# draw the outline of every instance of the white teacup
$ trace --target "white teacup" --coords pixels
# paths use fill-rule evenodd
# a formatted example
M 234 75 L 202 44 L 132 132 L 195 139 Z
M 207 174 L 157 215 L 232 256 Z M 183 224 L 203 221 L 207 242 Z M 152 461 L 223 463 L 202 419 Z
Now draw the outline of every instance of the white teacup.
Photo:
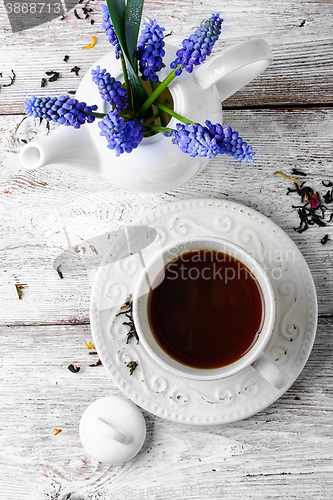
M 139 277 L 133 295 L 133 317 L 140 341 L 151 357 L 161 366 L 172 373 L 186 378 L 198 380 L 213 380 L 228 377 L 240 372 L 250 365 L 259 371 L 262 376 L 278 389 L 284 387 L 288 380 L 285 374 L 264 354 L 264 350 L 272 334 L 276 316 L 276 304 L 274 291 L 269 278 L 261 266 L 247 251 L 232 243 L 224 240 L 212 237 L 198 237 L 185 239 L 178 243 L 170 245 L 159 252 L 146 264 L 146 268 Z M 217 368 L 209 369 L 195 368 L 184 364 L 178 361 L 165 352 L 159 344 L 152 331 L 148 318 L 148 305 L 149 289 L 153 283 L 154 289 L 157 285 L 156 278 L 163 275 L 163 270 L 167 264 L 183 254 L 201 250 L 211 250 L 223 253 L 236 259 L 248 268 L 260 286 L 264 302 L 264 316 L 261 329 L 256 341 L 244 355 L 231 364 Z

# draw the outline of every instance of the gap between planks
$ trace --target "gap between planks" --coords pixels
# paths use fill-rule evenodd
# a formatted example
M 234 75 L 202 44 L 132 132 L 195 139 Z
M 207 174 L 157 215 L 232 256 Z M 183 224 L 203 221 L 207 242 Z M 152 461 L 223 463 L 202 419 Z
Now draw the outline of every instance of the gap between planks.
M 329 108 L 333 108 L 333 102 L 322 102 L 320 103 L 284 103 L 260 104 L 234 105 L 223 104 L 223 110 L 233 111 L 234 110 L 244 110 L 244 111 L 253 109 L 257 110 L 294 109 L 306 109 Z M 0 116 L 23 116 L 25 112 L 21 111 L 13 112 L 6 113 L 0 112 Z

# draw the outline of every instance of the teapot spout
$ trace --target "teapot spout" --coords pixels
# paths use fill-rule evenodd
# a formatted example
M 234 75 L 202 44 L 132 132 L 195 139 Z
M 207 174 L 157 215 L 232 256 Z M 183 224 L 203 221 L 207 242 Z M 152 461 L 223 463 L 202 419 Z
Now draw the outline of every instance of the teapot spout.
M 83 125 L 80 129 L 75 129 L 71 127 L 65 127 L 61 126 L 47 136 L 31 142 L 23 147 L 20 153 L 20 161 L 22 166 L 27 169 L 33 169 L 50 164 L 64 164 L 98 169 L 98 155 L 87 126 Z

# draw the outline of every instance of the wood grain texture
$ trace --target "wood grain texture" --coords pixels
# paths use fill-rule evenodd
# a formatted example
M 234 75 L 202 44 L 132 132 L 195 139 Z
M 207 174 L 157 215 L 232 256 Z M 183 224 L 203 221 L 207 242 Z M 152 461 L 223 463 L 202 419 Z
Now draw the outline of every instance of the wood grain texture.
M 258 37 L 263 37 L 272 48 L 274 60 L 271 66 L 260 76 L 225 102 L 227 107 L 244 107 L 257 105 L 333 103 L 333 57 L 332 26 L 333 4 L 326 1 L 285 1 L 270 3 L 264 0 L 235 2 L 227 0 L 222 4 L 214 0 L 202 1 L 194 0 L 146 1 L 145 12 L 146 17 L 155 17 L 167 30 L 168 42 L 176 46 L 208 17 L 215 11 L 219 11 L 225 20 L 223 33 L 215 48 L 215 52 L 239 42 Z M 8 83 L 11 69 L 16 73 L 15 85 L 0 90 L 0 113 L 22 113 L 24 100 L 33 94 L 39 96 L 60 95 L 76 89 L 82 76 L 94 62 L 110 48 L 101 26 L 100 0 L 90 4 L 94 10 L 89 19 L 77 19 L 71 11 L 66 14 L 65 20 L 56 19 L 50 23 L 22 32 L 12 33 L 4 6 L 0 5 L 0 39 L 2 83 Z M 49 70 L 60 71 L 61 78 L 41 89 L 41 80 Z M 98 42 L 92 50 L 81 50 L 91 39 L 91 35 L 97 36 Z M 69 71 L 75 66 L 81 67 L 78 77 Z M 67 63 L 63 61 L 65 55 L 71 56 Z M 94 25 L 90 25 L 90 19 L 96 20 Z M 78 5 L 78 12 L 82 14 Z
M 331 364 L 333 324 L 331 317 L 320 321 L 314 348 L 303 372 L 291 388 L 276 402 L 264 411 L 244 421 L 229 425 L 198 428 L 169 422 L 144 412 L 147 428 L 147 439 L 140 453 L 132 460 L 124 465 L 106 466 L 87 456 L 80 442 L 78 430 L 80 418 L 86 407 L 97 398 L 120 393 L 103 366 L 89 367 L 96 357 L 89 355 L 84 343 L 91 340 L 89 326 L 25 326 L 1 328 L 1 344 L 0 379 L 2 399 L 0 414 L 2 429 L 0 436 L 0 460 L 7 465 L 0 468 L 1 490 L 12 494 L 0 498 L 32 500 L 46 499 L 59 500 L 122 499 L 126 498 L 179 499 L 205 498 L 234 500 L 260 498 L 328 499 L 332 486 L 332 415 L 333 405 Z M 73 375 L 67 367 L 71 362 L 82 368 Z M 55 428 L 63 429 L 56 437 L 53 433 Z
M 0 264 L 0 388 L 2 400 L 0 411 L 0 500 L 121 500 L 125 499 L 186 500 L 254 500 L 325 500 L 331 498 L 333 485 L 332 422 L 333 401 L 332 386 L 333 285 L 332 222 L 325 227 L 314 226 L 300 235 L 294 229 L 299 223 L 297 212 L 292 206 L 300 203 L 298 194 L 285 195 L 292 182 L 274 174 L 277 169 L 289 174 L 294 167 L 306 173 L 305 182 L 323 196 L 328 189 L 321 184 L 323 180 L 332 181 L 333 71 L 332 23 L 333 3 L 327 0 L 273 1 L 161 0 L 145 0 L 145 14 L 165 26 L 169 41 L 176 45 L 213 12 L 220 11 L 225 20 L 223 35 L 214 52 L 254 37 L 264 37 L 273 50 L 274 62 L 263 74 L 224 103 L 224 120 L 256 149 L 256 163 L 250 166 L 237 164 L 229 157 L 217 157 L 194 179 L 171 192 L 151 195 L 134 195 L 113 186 L 87 170 L 59 165 L 50 165 L 34 171 L 21 170 L 18 155 L 24 142 L 49 133 L 44 126 L 22 115 L 24 100 L 31 95 L 60 95 L 76 89 L 83 73 L 110 48 L 101 27 L 100 0 L 91 0 L 93 24 L 88 20 L 77 20 L 71 10 L 65 17 L 26 31 L 13 34 L 2 2 L 0 6 Z M 79 261 L 61 280 L 54 266 L 55 260 L 68 245 L 124 227 L 146 211 L 165 203 L 192 197 L 228 198 L 258 210 L 282 227 L 298 246 L 308 262 L 317 290 L 319 306 L 319 326 L 314 346 L 306 366 L 291 388 L 273 405 L 247 420 L 226 426 L 203 427 L 185 426 L 166 421 L 146 412 L 147 437 L 141 452 L 131 461 L 119 466 L 106 466 L 87 456 L 79 440 L 79 422 L 85 408 L 95 399 L 120 392 L 103 366 L 89 367 L 99 357 L 88 354 L 85 343 L 91 340 L 89 320 L 89 299 L 95 270 L 86 270 Z M 47 70 L 60 71 L 61 77 L 41 90 L 40 83 Z M 88 51 L 80 48 L 91 41 L 91 35 L 97 35 L 97 45 Z M 5 88 L 12 68 L 16 74 L 14 85 Z M 79 373 L 71 373 L 67 367 L 72 363 L 80 367 Z M 24 286 L 20 301 L 14 284 Z M 69 71 L 73 66 L 80 66 L 79 77 Z M 324 246 L 320 241 L 327 233 L 330 239 Z

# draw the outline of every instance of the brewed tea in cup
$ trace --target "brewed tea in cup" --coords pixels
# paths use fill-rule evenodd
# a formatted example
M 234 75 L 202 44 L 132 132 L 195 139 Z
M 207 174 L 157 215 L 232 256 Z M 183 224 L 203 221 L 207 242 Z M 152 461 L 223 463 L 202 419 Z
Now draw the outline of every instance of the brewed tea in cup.
M 161 254 L 151 260 L 137 282 L 133 300 L 134 321 L 141 341 L 148 353 L 163 367 L 173 372 L 189 378 L 208 380 L 230 376 L 240 371 L 260 357 L 272 333 L 275 320 L 275 298 L 272 286 L 268 277 L 257 261 L 245 250 L 234 244 L 217 238 L 190 238 L 164 249 Z
M 242 262 L 227 254 L 216 250 L 194 250 L 184 253 L 169 262 L 156 278 L 148 297 L 147 309 L 149 326 L 156 340 L 165 352 L 179 362 L 195 368 L 206 369 L 214 369 L 229 365 L 244 356 L 258 339 L 263 325 L 265 314 L 265 304 L 262 291 L 258 282 L 250 270 Z

